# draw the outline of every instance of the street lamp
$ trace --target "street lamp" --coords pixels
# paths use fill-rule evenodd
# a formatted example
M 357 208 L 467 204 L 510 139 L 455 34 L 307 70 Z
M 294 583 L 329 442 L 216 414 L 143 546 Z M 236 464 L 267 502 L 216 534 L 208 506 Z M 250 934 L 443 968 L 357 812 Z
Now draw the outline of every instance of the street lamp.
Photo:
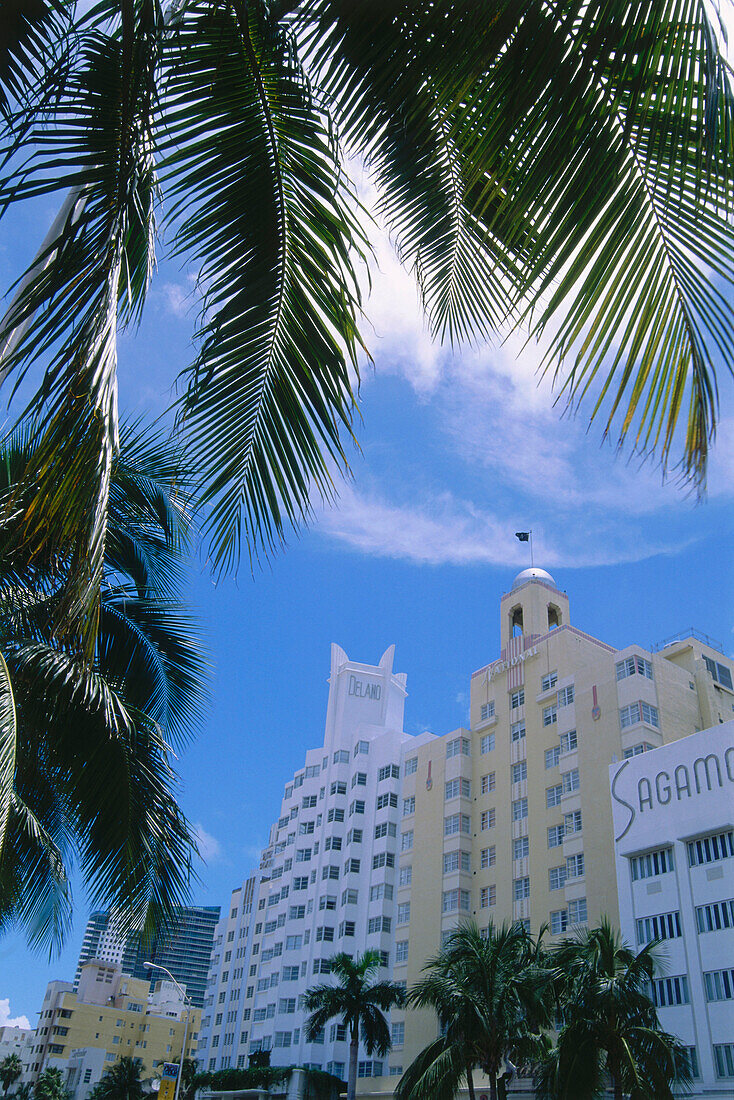
M 161 971 L 167 975 L 181 993 L 183 1000 L 186 1015 L 182 1048 L 174 1096 L 174 1100 L 179 1100 L 179 1095 L 181 1083 L 188 1030 L 191 1001 L 185 989 L 174 977 L 168 969 L 160 965 L 150 961 L 146 961 L 142 964 L 144 969 L 156 969 Z

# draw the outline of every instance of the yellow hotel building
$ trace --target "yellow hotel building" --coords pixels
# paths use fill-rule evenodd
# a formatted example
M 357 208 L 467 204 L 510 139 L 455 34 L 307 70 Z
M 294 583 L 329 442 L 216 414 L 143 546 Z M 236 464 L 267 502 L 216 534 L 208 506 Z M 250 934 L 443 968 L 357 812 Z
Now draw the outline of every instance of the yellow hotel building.
M 200 1009 L 186 1009 L 173 983 L 166 981 L 157 982 L 154 993 L 149 993 L 150 981 L 126 976 L 115 964 L 93 960 L 82 967 L 77 992 L 73 990 L 72 983 L 53 981 L 48 984 L 36 1031 L 36 1041 L 32 1056 L 31 1077 L 34 1081 L 46 1068 L 57 1067 L 62 1071 L 73 1100 L 83 1100 L 108 1068 L 123 1056 L 139 1060 L 143 1080 L 155 1078 L 161 1062 L 179 1062 L 186 1029 L 186 1057 L 195 1057 L 200 1021 Z
M 403 830 L 413 830 L 413 849 L 399 857 L 395 895 L 401 916 L 395 935 L 393 978 L 413 984 L 445 935 L 463 919 L 472 918 L 482 927 L 489 922 L 524 921 L 534 935 L 546 923 L 553 939 L 577 923 L 595 924 L 604 913 L 619 923 L 608 764 L 729 720 L 733 714 L 732 662 L 700 636 L 681 636 L 654 653 L 634 644 L 618 650 L 572 626 L 568 597 L 544 569 L 523 570 L 500 602 L 501 655 L 471 675 L 471 726 L 421 744 L 413 755 L 406 746 L 402 782 Z M 403 1040 L 389 1055 L 390 1076 L 360 1083 L 360 1095 L 391 1096 L 396 1075 L 436 1036 L 436 1019 L 430 1012 L 392 1013 L 393 1034 Z

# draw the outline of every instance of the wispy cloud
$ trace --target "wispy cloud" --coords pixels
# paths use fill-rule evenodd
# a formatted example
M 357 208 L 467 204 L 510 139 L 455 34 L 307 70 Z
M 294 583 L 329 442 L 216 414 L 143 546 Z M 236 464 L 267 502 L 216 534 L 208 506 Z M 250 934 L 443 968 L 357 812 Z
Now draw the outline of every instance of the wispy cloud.
M 31 1026 L 27 1016 L 21 1015 L 15 1017 L 11 1017 L 10 1010 L 10 1002 L 9 998 L 0 998 L 0 1027 L 6 1026 L 30 1029 Z
M 194 827 L 197 842 L 200 854 L 205 864 L 221 862 L 226 862 L 222 846 L 215 836 L 206 831 L 200 823 L 196 823 Z

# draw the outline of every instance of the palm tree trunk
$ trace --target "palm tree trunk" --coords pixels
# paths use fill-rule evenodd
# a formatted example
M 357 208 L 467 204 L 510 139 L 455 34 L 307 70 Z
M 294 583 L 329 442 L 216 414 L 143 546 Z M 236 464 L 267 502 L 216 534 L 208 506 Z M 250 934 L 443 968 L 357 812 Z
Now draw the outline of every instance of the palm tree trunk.
M 353 1033 L 350 1042 L 349 1064 L 348 1077 L 347 1100 L 355 1100 L 358 1062 L 358 1049 L 359 1043 L 358 1034 Z
M 469 1095 L 470 1100 L 475 1100 L 475 1091 L 473 1081 L 471 1063 L 467 1064 L 466 1073 L 467 1083 Z
M 490 1076 L 490 1100 L 498 1100 L 497 1079 L 496 1074 L 493 1072 Z

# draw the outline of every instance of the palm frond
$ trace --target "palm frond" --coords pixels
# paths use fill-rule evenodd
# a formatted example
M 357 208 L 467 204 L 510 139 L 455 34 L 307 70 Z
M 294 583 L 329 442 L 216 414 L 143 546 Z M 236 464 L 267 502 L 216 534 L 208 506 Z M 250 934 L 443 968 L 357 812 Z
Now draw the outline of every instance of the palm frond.
M 244 541 L 250 556 L 272 550 L 281 540 L 286 526 L 307 516 L 313 491 L 331 496 L 330 461 L 347 468 L 339 432 L 351 437 L 354 398 L 350 377 L 361 344 L 357 329 L 360 297 L 354 261 L 366 246 L 356 216 L 356 201 L 339 167 L 327 117 L 312 97 L 288 35 L 272 21 L 264 5 L 239 3 L 217 8 L 199 0 L 182 8 L 167 55 L 167 125 L 171 141 L 161 172 L 173 198 L 178 248 L 199 266 L 204 299 L 198 358 L 188 374 L 179 412 L 188 452 L 198 471 L 213 568 L 220 572 L 237 564 Z
M 0 858 L 1 860 L 5 843 L 11 805 L 16 759 L 17 729 L 17 718 L 12 683 L 9 670 L 1 653 L 0 656 Z

